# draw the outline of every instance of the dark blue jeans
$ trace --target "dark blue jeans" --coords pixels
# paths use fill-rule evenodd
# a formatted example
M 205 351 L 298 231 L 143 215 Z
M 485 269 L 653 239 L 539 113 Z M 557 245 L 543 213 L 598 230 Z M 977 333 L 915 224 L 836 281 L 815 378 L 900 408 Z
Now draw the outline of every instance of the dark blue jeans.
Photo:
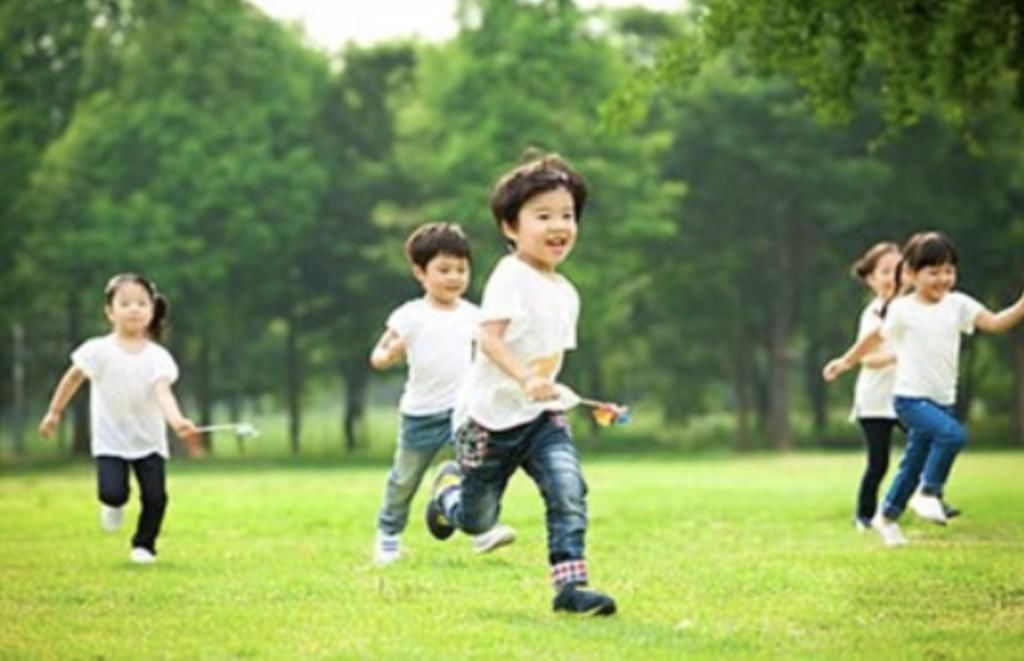
M 887 518 L 896 520 L 905 509 L 908 502 L 919 483 L 924 493 L 941 496 L 956 456 L 967 443 L 966 432 L 962 424 L 954 418 L 951 406 L 940 405 L 929 399 L 901 397 L 897 396 L 894 400 L 895 411 L 907 430 L 907 440 L 906 449 L 895 478 L 886 495 L 882 511 Z
M 522 467 L 537 485 L 545 502 L 549 560 L 550 564 L 583 559 L 587 521 L 586 495 L 587 487 L 564 414 L 545 413 L 528 423 L 505 430 L 489 431 L 469 420 L 456 434 L 455 445 L 457 459 L 464 476 L 457 497 L 445 498 L 442 506 L 446 517 L 459 529 L 471 535 L 488 531 L 499 518 L 501 500 L 510 478 L 517 468 Z
M 411 503 L 426 471 L 439 451 L 450 443 L 452 434 L 451 425 L 451 410 L 437 414 L 421 416 L 402 415 L 400 431 L 396 450 L 386 486 L 383 504 L 378 516 L 378 529 L 388 534 L 397 535 L 405 529 Z
M 168 502 L 166 487 L 165 460 L 161 455 L 155 453 L 139 459 L 129 460 L 113 456 L 97 456 L 95 460 L 97 468 L 98 496 L 100 501 L 111 507 L 120 507 L 126 504 L 130 496 L 129 475 L 129 467 L 134 471 L 139 485 L 141 508 L 135 533 L 132 538 L 132 546 L 144 548 L 156 554 L 156 540 L 159 534 Z

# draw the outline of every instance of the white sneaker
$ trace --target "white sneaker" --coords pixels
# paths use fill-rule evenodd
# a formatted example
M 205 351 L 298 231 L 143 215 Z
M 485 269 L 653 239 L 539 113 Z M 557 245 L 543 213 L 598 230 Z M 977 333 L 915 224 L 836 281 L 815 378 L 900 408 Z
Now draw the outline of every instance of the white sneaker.
M 134 563 L 144 565 L 152 564 L 156 562 L 156 556 L 147 549 L 140 547 L 134 547 L 130 554 L 130 560 Z
M 401 544 L 399 535 L 390 535 L 378 530 L 375 546 L 374 557 L 375 564 L 379 566 L 387 566 L 399 560 L 401 556 Z
M 906 545 L 908 541 L 902 532 L 896 521 L 891 521 L 880 515 L 876 515 L 872 521 L 872 527 L 879 532 L 886 546 L 892 547 Z
M 912 510 L 920 517 L 931 522 L 941 525 L 946 525 L 948 522 L 942 503 L 937 497 L 918 492 L 914 494 L 909 503 Z
M 473 542 L 472 546 L 475 553 L 481 554 L 488 553 L 499 548 L 510 544 L 514 542 L 516 538 L 516 531 L 512 528 L 499 523 L 486 532 L 473 537 Z
M 101 526 L 105 531 L 112 532 L 121 528 L 123 521 L 123 507 L 113 507 L 105 504 L 101 504 L 100 511 L 100 520 Z

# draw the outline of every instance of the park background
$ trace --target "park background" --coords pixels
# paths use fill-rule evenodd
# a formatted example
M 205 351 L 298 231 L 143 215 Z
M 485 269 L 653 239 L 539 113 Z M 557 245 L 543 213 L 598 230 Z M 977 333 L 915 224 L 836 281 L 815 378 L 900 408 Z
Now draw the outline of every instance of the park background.
M 855 540 L 848 524 L 861 463 L 859 430 L 848 421 L 853 377 L 826 388 L 819 368 L 852 341 L 867 291 L 847 273 L 851 261 L 870 245 L 925 229 L 944 230 L 961 250 L 960 286 L 994 309 L 1014 301 L 1024 285 L 1024 18 L 1018 3 L 996 0 L 865 0 L 856 3 L 731 0 L 680 3 L 678 12 L 582 7 L 569 0 L 459 0 L 450 37 L 357 43 L 331 50 L 240 0 L 3 0 L 0 9 L 0 567 L 0 656 L 394 656 L 547 657 L 1014 657 L 1024 644 L 1020 473 L 1024 468 L 1024 331 L 964 340 L 958 408 L 972 435 L 952 486 L 968 517 L 946 532 L 909 524 L 912 549 L 887 557 L 877 540 Z M 631 425 L 604 430 L 578 415 L 573 428 L 591 484 L 593 572 L 619 600 L 623 614 L 605 629 L 550 619 L 544 578 L 542 511 L 529 485 L 514 480 L 504 515 L 523 535 L 507 555 L 486 561 L 436 550 L 418 525 L 409 527 L 410 560 L 385 575 L 367 569 L 375 510 L 394 443 L 402 369 L 372 374 L 367 356 L 391 308 L 420 293 L 401 255 L 405 235 L 424 221 L 458 221 L 474 241 L 473 300 L 505 247 L 487 209 L 489 187 L 532 146 L 561 153 L 587 176 L 593 193 L 565 271 L 582 294 L 578 350 L 568 354 L 563 380 L 588 396 L 624 401 L 635 409 Z M 34 431 L 73 346 L 107 330 L 101 293 L 108 276 L 127 269 L 145 272 L 172 301 L 168 345 L 182 368 L 176 392 L 197 422 L 251 421 L 263 432 L 254 440 L 208 435 L 208 459 L 171 464 L 172 500 L 158 574 L 127 572 L 122 539 L 97 538 L 88 454 L 88 394 L 79 392 L 56 440 L 41 441 Z M 126 629 L 125 608 L 142 616 Z

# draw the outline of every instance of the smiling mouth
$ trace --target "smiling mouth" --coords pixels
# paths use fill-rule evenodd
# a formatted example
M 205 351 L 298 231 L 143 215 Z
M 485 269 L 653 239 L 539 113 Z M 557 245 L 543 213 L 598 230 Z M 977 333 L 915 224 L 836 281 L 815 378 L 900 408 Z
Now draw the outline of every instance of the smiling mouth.
M 553 238 L 548 238 L 545 242 L 547 246 L 555 248 L 565 248 L 568 244 L 568 238 L 562 237 L 551 237 Z

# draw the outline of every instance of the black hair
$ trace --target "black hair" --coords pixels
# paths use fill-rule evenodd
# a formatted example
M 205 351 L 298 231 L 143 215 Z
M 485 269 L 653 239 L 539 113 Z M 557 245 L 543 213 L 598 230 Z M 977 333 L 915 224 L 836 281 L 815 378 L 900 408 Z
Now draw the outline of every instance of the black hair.
M 549 153 L 535 158 L 513 169 L 501 177 L 496 184 L 491 194 L 490 205 L 494 219 L 501 229 L 504 222 L 515 229 L 521 209 L 533 196 L 560 188 L 566 189 L 573 198 L 575 215 L 577 224 L 581 220 L 588 196 L 588 187 L 584 178 L 557 154 Z M 528 150 L 526 157 L 538 153 L 534 150 Z
M 454 223 L 435 222 L 421 225 L 410 235 L 405 244 L 406 257 L 412 265 L 425 269 L 431 260 L 440 254 L 444 254 L 464 258 L 471 261 L 471 248 L 468 238 L 460 226 Z
M 935 231 L 915 233 L 906 243 L 902 250 L 902 256 L 895 273 L 895 286 L 893 294 L 883 307 L 881 315 L 885 316 L 891 303 L 902 289 L 902 275 L 905 267 L 915 272 L 931 266 L 951 265 L 955 267 L 958 263 L 958 255 L 955 247 L 952 242 L 945 234 Z
M 154 283 L 147 278 L 137 273 L 126 272 L 117 274 L 110 278 L 105 288 L 105 300 L 108 307 L 112 305 L 115 294 L 121 285 L 127 283 L 136 283 L 145 289 L 153 303 L 153 316 L 146 330 L 148 336 L 154 340 L 159 341 L 165 331 L 169 314 L 169 302 L 167 298 L 158 292 Z

